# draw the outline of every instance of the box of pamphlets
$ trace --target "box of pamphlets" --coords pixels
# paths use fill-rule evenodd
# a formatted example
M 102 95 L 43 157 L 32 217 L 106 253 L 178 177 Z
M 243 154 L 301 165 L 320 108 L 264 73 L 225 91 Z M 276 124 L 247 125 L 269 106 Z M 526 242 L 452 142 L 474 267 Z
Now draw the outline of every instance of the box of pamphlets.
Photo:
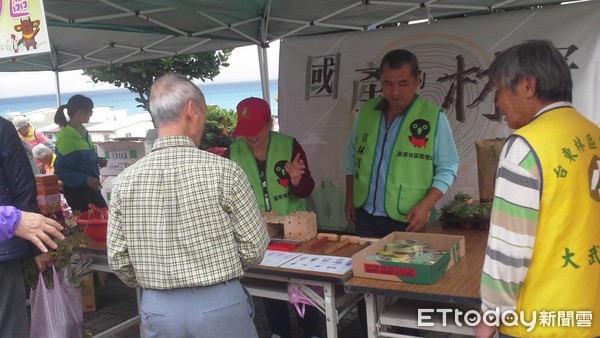
M 465 241 L 464 236 L 427 233 L 394 232 L 367 247 L 352 256 L 353 276 L 384 280 L 425 284 L 433 284 L 449 269 L 460 261 L 465 254 Z

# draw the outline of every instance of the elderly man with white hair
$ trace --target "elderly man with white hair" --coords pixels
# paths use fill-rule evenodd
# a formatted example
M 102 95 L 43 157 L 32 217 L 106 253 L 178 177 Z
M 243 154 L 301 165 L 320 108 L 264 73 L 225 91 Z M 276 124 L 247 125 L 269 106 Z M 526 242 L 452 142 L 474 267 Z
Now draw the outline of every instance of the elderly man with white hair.
M 184 76 L 168 74 L 156 80 L 150 90 L 150 109 L 158 128 L 158 136 L 151 153 L 123 171 L 113 182 L 107 236 L 108 260 L 115 274 L 128 285 L 144 289 L 140 311 L 144 336 L 148 338 L 163 337 L 258 337 L 253 321 L 254 311 L 253 301 L 240 282 L 245 270 L 261 262 L 269 241 L 252 188 L 243 170 L 235 163 L 217 155 L 198 149 L 206 121 L 206 102 L 200 89 Z
M 56 158 L 56 154 L 50 148 L 43 144 L 38 144 L 32 149 L 34 157 L 39 164 L 39 169 L 42 174 L 54 174 L 54 165 Z

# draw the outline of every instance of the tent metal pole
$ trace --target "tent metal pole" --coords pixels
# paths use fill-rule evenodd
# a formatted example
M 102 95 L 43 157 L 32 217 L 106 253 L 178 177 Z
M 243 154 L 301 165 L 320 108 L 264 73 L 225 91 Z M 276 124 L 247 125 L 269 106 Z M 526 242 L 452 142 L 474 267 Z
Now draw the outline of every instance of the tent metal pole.
M 267 48 L 259 45 L 257 46 L 258 52 L 259 64 L 261 83 L 263 98 L 266 101 L 270 104 L 270 87 L 269 82 L 268 65 L 267 52 Z
M 56 91 L 56 99 L 57 107 L 60 107 L 61 103 L 61 94 L 60 85 L 59 74 L 58 70 L 56 70 L 54 71 L 55 75 Z

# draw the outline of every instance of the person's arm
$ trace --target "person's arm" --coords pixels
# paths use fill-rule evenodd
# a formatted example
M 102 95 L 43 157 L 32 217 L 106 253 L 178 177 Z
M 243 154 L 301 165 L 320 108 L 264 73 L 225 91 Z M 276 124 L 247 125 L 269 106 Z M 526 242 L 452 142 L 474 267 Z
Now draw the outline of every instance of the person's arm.
M 540 172 L 533 152 L 524 140 L 512 137 L 506 144 L 502 152 L 497 173 L 488 241 L 481 282 L 482 311 L 499 308 L 501 313 L 510 310 L 515 310 L 520 288 L 526 277 L 530 263 L 537 231 L 540 201 Z
M 63 241 L 64 237 L 60 232 L 63 228 L 59 223 L 52 219 L 36 213 L 22 211 L 17 227 L 14 232 L 14 235 L 27 240 L 34 244 L 42 253 L 48 253 L 48 248 L 57 249 L 57 245 L 50 236 Z
M 43 144 L 49 148 L 54 152 L 55 151 L 55 147 L 54 143 L 47 139 L 43 133 L 44 132 L 39 131 L 36 129 L 34 129 L 34 134 L 35 138 L 38 142 L 39 143 Z
M 459 157 L 458 153 L 449 122 L 445 114 L 441 113 L 438 119 L 438 126 L 435 138 L 436 137 L 433 161 L 434 167 L 434 173 L 432 186 L 438 189 L 444 195 L 456 178 L 459 165 Z
M 121 200 L 117 184 L 113 184 L 112 190 L 107 231 L 107 253 L 109 265 L 115 274 L 127 285 L 131 287 L 137 287 L 138 285 L 134 269 L 129 255 L 127 243 L 124 234 L 121 218 Z
M 55 145 L 52 141 L 48 140 L 47 141 L 43 143 L 43 144 L 49 148 L 54 152 L 55 152 Z
M 291 163 L 286 164 L 285 168 L 289 175 L 292 183 L 291 190 L 294 195 L 301 198 L 308 198 L 314 189 L 314 181 L 311 174 L 305 152 L 299 143 L 294 138 L 293 147 L 293 159 Z M 294 174 L 295 177 L 291 176 Z
M 408 232 L 416 232 L 420 231 L 424 228 L 429 217 L 431 211 L 434 207 L 437 202 L 444 194 L 438 189 L 434 187 L 431 187 L 421 201 L 412 208 L 407 215 L 404 220 L 405 221 L 410 223 L 406 230 Z
M 15 231 L 18 226 L 21 219 L 21 211 L 13 206 L 0 206 L 0 242 L 6 241 L 14 236 Z
M 353 124 L 350 134 L 349 143 L 347 151 L 346 161 L 345 165 L 346 181 L 346 187 L 345 202 L 344 211 L 346 218 L 349 223 L 354 224 L 355 222 L 355 211 L 353 199 L 353 185 L 354 181 L 355 159 L 356 133 L 358 118 L 356 118 Z
M 245 270 L 259 263 L 262 259 L 269 241 L 269 237 L 251 186 L 243 170 L 236 164 L 233 171 L 233 175 L 229 178 L 231 186 L 231 194 L 229 202 L 230 216 L 231 223 L 233 227 L 234 237 L 237 244 L 239 257 L 243 268 Z
M 433 158 L 434 172 L 432 186 L 424 198 L 409 211 L 405 220 L 411 222 L 406 231 L 420 231 L 426 224 L 430 212 L 456 179 L 459 163 L 459 158 L 449 122 L 445 114 L 440 113 L 438 119 L 438 126 L 436 132 Z
M 354 175 L 346 175 L 346 187 L 345 202 L 345 206 L 344 210 L 347 221 L 352 224 L 355 224 L 356 217 L 355 216 L 355 209 L 353 203 L 353 191 Z

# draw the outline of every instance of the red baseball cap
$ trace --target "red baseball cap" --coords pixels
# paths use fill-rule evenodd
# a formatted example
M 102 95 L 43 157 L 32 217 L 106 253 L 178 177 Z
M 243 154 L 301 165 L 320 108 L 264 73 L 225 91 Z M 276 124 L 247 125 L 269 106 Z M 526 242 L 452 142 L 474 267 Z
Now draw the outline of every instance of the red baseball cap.
M 248 137 L 252 137 L 257 135 L 271 118 L 271 113 L 269 105 L 265 100 L 254 97 L 253 97 L 242 100 L 237 106 L 237 113 L 238 119 L 236 128 L 232 134 L 235 137 L 241 136 Z

